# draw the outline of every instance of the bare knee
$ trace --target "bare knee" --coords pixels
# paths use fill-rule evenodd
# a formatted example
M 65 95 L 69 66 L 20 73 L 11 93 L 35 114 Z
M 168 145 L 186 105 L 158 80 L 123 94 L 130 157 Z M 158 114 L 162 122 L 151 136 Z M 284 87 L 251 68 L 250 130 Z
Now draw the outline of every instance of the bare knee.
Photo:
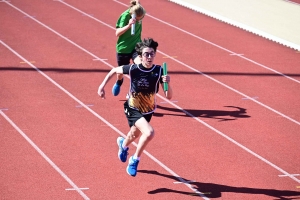
M 153 139 L 154 137 L 154 133 L 155 135 L 154 129 L 150 129 L 148 130 L 147 130 L 144 132 L 143 133 L 147 139 L 149 141 Z
M 130 130 L 128 135 L 127 135 L 130 140 L 133 140 L 139 137 L 140 133 L 140 130 L 138 129 L 134 126 L 132 126 Z

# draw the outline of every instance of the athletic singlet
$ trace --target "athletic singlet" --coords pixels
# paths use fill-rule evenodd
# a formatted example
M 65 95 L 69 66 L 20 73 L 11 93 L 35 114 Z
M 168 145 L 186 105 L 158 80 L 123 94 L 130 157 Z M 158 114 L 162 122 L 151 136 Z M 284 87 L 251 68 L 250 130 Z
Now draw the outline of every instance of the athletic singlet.
M 135 46 L 137 43 L 143 41 L 141 40 L 142 24 L 142 20 L 140 21 L 135 23 L 135 34 L 133 35 L 131 35 L 131 28 L 130 28 L 121 35 L 118 38 L 116 46 L 117 53 L 131 53 L 135 48 Z M 127 25 L 128 24 L 130 19 L 131 19 L 130 11 L 129 9 L 127 10 L 121 14 L 116 24 L 116 28 L 121 28 Z
M 135 64 L 131 65 L 123 65 L 123 74 L 129 74 L 130 78 L 130 86 L 128 104 L 131 108 L 138 110 L 143 114 L 148 114 L 154 112 L 156 105 L 156 101 L 155 96 L 159 89 L 159 83 L 162 83 L 162 79 L 161 77 L 163 74 L 161 66 L 157 65 L 153 65 L 150 69 L 146 68 L 141 64 L 138 65 Z

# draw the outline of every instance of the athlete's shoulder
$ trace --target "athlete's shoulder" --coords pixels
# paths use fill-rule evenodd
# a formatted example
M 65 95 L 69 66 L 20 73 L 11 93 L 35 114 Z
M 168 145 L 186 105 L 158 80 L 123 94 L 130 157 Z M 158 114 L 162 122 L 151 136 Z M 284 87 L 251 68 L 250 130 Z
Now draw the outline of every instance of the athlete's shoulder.
M 119 18 L 130 17 L 131 15 L 130 14 L 130 10 L 128 9 L 126 10 L 122 13 L 121 14 L 119 17 Z
M 156 65 L 155 63 L 154 68 L 155 68 L 159 70 L 162 70 L 163 69 L 161 65 Z
M 116 28 L 118 28 L 122 27 L 127 24 L 127 20 L 128 22 L 131 17 L 130 14 L 129 9 L 127 10 L 125 10 L 119 17 L 116 23 Z

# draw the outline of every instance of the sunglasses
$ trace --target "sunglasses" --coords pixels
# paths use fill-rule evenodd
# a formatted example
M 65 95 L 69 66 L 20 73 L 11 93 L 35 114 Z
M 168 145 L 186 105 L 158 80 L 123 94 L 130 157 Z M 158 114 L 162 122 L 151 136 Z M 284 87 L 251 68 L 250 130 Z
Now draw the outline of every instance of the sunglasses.
M 149 57 L 153 57 L 151 58 L 155 57 L 155 52 L 152 52 L 148 53 L 150 52 L 146 52 L 142 54 L 142 56 L 148 58 Z

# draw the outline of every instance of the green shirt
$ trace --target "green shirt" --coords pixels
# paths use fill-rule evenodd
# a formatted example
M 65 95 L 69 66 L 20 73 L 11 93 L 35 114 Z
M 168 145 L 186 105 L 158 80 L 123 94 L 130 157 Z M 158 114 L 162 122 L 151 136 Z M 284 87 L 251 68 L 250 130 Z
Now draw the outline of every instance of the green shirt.
M 140 21 L 135 23 L 135 34 L 133 35 L 131 35 L 131 28 L 129 29 L 121 35 L 119 37 L 116 46 L 117 53 L 130 53 L 134 50 L 135 46 L 138 42 L 141 42 L 142 22 L 143 21 Z M 116 24 L 116 28 L 121 28 L 125 26 L 129 23 L 130 18 L 131 19 L 130 11 L 129 9 L 127 10 L 121 14 Z

